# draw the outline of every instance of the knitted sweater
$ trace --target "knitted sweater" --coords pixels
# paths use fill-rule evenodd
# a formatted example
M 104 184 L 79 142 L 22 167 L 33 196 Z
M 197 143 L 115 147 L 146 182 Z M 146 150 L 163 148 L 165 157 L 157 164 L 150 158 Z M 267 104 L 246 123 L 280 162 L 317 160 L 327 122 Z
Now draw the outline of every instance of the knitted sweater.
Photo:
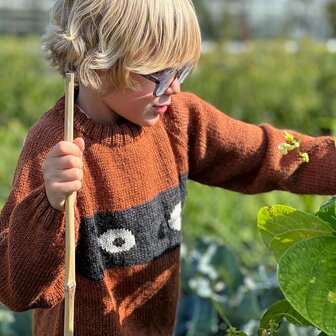
M 142 128 L 129 122 L 114 126 L 98 124 L 75 108 L 74 128 L 76 137 L 82 135 L 86 144 L 84 155 L 84 177 L 82 189 L 78 192 L 75 210 L 76 234 L 76 263 L 75 334 L 81 336 L 103 335 L 126 336 L 167 336 L 173 334 L 179 290 L 179 261 L 181 238 L 181 215 L 186 195 L 186 182 L 188 178 L 202 183 L 247 193 L 256 193 L 279 189 L 300 193 L 336 194 L 336 150 L 332 137 L 315 138 L 303 136 L 301 146 L 310 155 L 310 162 L 305 164 L 294 151 L 283 157 L 277 148 L 284 141 L 283 132 L 268 125 L 254 126 L 228 117 L 192 94 L 179 94 L 174 96 L 171 106 L 154 127 Z M 52 208 L 46 198 L 41 166 L 47 154 L 55 144 L 63 139 L 64 97 L 29 130 L 16 170 L 12 190 L 0 216 L 0 301 L 14 311 L 33 309 L 33 331 L 36 336 L 63 336 L 65 232 L 64 213 Z

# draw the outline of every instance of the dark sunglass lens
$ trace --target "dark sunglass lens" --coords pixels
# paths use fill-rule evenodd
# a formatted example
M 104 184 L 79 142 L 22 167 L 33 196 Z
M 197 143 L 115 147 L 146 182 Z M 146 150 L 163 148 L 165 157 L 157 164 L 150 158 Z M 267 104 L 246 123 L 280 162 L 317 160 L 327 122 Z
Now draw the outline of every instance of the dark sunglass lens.
M 173 70 L 167 70 L 159 79 L 160 82 L 156 90 L 156 95 L 159 96 L 165 93 L 169 87 L 172 83 L 175 78 L 176 74 L 177 73 Z
M 178 70 L 169 69 L 162 72 L 160 77 L 157 78 L 159 82 L 156 87 L 154 93 L 154 95 L 158 97 L 159 96 L 163 95 L 171 85 L 176 78 L 178 79 L 180 84 L 182 84 L 187 77 L 189 76 L 192 71 L 192 67 L 188 64 L 185 65 Z

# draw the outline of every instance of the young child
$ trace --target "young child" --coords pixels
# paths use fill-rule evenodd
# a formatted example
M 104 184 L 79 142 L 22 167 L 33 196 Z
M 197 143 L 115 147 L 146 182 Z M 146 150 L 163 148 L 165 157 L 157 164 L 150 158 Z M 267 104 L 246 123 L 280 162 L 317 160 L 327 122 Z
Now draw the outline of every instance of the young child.
M 257 193 L 277 189 L 299 193 L 336 194 L 336 149 L 332 138 L 302 136 L 301 149 L 309 154 L 310 162 L 304 164 L 294 151 L 283 157 L 278 148 L 285 132 L 266 124 L 256 126 L 232 119 L 192 94 L 180 93 L 180 85 L 197 63 L 200 53 L 200 32 L 191 0 L 56 0 L 53 6 L 51 23 L 43 39 L 43 45 L 53 63 L 62 75 L 70 71 L 75 73 L 77 83 L 74 124 L 76 138 L 73 143 L 63 142 L 64 116 L 64 96 L 36 123 L 28 133 L 16 170 L 12 190 L 0 216 L 0 301 L 14 311 L 33 309 L 33 335 L 63 335 L 65 241 L 64 204 L 66 195 L 76 191 L 76 266 L 75 335 L 169 336 L 173 334 L 179 290 L 179 259 L 181 239 L 181 215 L 186 195 L 186 183 L 188 179 L 245 193 Z M 302 135 L 291 132 L 298 139 Z

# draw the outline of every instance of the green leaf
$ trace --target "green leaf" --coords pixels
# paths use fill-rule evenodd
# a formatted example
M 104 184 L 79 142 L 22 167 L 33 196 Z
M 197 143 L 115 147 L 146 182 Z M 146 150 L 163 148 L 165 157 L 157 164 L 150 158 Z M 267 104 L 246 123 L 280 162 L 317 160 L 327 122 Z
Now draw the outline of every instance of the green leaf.
M 258 226 L 261 234 L 265 242 L 276 257 L 277 261 L 281 258 L 282 254 L 294 244 L 301 240 L 313 237 L 326 236 L 331 236 L 334 234 L 334 230 L 331 225 L 316 216 L 303 212 L 297 210 L 291 207 L 283 205 L 272 205 L 274 206 L 261 208 L 258 214 Z
M 316 214 L 318 217 L 327 222 L 331 224 L 336 231 L 336 196 L 333 196 L 333 197 L 320 207 L 319 211 Z
M 279 262 L 278 275 L 280 287 L 289 303 L 307 320 L 315 326 L 329 335 L 336 335 L 336 239 L 333 237 L 314 237 L 296 243 L 292 246 L 284 253 Z
M 331 236 L 332 233 L 326 234 L 322 234 L 321 231 L 316 231 L 304 229 L 300 230 L 297 230 L 289 231 L 283 234 L 278 235 L 271 241 L 271 245 L 270 248 L 273 253 L 278 261 L 279 261 L 284 252 L 290 248 L 293 245 L 299 241 L 310 238 L 315 237 L 327 236 Z
M 293 324 L 301 326 L 311 326 L 312 324 L 306 320 L 291 306 L 287 300 L 280 300 L 271 306 L 265 313 L 262 318 L 260 322 L 260 329 L 259 334 L 261 335 L 268 331 L 276 331 L 272 328 L 277 325 L 279 326 L 282 320 L 286 317 L 287 321 Z
M 237 328 L 230 327 L 226 334 L 226 336 L 248 336 L 247 334 L 242 331 L 235 329 Z
M 284 135 L 285 140 L 290 143 L 294 142 L 294 136 L 286 131 L 285 130 L 283 137 Z

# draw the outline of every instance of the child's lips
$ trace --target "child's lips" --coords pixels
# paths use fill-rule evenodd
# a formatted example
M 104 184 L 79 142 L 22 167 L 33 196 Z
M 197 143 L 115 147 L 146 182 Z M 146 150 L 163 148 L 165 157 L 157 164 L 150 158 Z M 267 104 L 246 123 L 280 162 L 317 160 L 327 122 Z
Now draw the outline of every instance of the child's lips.
M 168 109 L 168 105 L 153 105 L 153 107 L 156 113 L 160 114 L 160 115 L 164 114 L 167 110 Z

